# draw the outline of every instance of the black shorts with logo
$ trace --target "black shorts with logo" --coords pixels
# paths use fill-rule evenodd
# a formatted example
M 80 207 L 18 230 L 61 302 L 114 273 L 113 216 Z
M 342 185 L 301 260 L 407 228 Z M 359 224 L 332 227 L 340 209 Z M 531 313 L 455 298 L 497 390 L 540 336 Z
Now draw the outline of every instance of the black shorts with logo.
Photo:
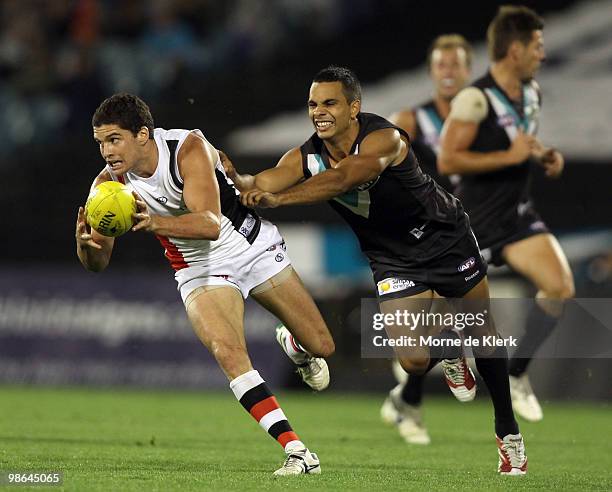
M 469 221 L 466 220 L 466 226 L 463 233 L 456 242 L 437 257 L 429 261 L 418 265 L 402 267 L 385 265 L 374 261 L 370 262 L 377 287 L 377 295 L 379 302 L 387 300 L 413 296 L 428 290 L 433 290 L 443 297 L 459 298 L 463 296 L 473 288 L 487 275 L 487 264 L 481 256 L 478 244 L 469 226 Z
M 504 247 L 535 235 L 550 232 L 548 228 L 539 215 L 530 204 L 528 204 L 518 217 L 513 227 L 505 231 L 505 233 L 485 243 L 481 244 L 482 249 L 481 252 L 484 259 L 487 263 L 497 266 L 505 265 L 505 260 L 502 255 Z

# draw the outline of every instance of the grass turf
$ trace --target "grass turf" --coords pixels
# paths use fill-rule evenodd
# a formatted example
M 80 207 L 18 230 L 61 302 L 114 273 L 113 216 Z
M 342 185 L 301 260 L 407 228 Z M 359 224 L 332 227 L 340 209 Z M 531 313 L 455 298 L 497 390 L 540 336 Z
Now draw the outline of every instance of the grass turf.
M 229 393 L 188 393 L 121 390 L 52 389 L 0 386 L 0 470 L 64 471 L 64 490 L 276 490 L 299 489 L 345 490 L 440 490 L 444 489 L 497 490 L 557 489 L 612 490 L 612 473 L 609 460 L 612 455 L 610 406 L 601 404 L 545 404 L 545 420 L 537 424 L 522 423 L 530 465 L 527 477 L 501 477 L 496 474 L 497 456 L 488 401 L 483 396 L 470 404 L 460 404 L 451 397 L 425 400 L 425 418 L 433 441 L 430 446 L 407 446 L 393 429 L 382 425 L 377 414 L 384 395 L 285 393 L 278 398 L 296 431 L 322 460 L 322 475 L 275 479 L 270 475 L 282 462 L 283 454 L 279 446 L 259 428 Z

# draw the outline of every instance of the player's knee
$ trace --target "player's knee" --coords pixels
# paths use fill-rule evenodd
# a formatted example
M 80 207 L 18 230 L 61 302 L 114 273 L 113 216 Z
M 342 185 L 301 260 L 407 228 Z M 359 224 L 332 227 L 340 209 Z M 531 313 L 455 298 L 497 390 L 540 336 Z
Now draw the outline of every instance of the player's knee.
M 544 291 L 543 297 L 547 299 L 562 300 L 567 300 L 572 299 L 575 295 L 575 290 L 574 283 L 572 278 L 560 280 L 549 287 Z
M 429 364 L 429 357 L 399 357 L 398 359 L 402 367 L 407 373 L 415 375 L 423 375 L 427 371 Z
M 212 349 L 212 354 L 215 358 L 220 366 L 226 374 L 232 375 L 236 373 L 241 374 L 244 367 L 249 364 L 249 359 L 248 354 L 245 348 L 239 345 L 226 343 L 220 342 L 222 343 L 215 343 Z
M 325 358 L 330 357 L 335 351 L 335 344 L 331 336 L 323 340 L 320 345 L 317 356 Z

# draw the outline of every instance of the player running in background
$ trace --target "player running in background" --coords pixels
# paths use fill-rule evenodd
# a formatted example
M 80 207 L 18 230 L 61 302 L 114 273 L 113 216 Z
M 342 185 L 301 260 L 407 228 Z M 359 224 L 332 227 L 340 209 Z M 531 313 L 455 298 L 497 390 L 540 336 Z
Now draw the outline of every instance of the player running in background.
M 479 313 L 488 313 L 489 297 L 485 263 L 481 261 L 480 253 L 461 203 L 422 172 L 410 148 L 408 134 L 376 114 L 361 113 L 361 90 L 358 80 L 349 69 L 329 66 L 316 75 L 311 86 L 308 102 L 309 113 L 315 132 L 303 145 L 292 149 L 283 156 L 275 168 L 265 170 L 256 176 L 238 175 L 229 160 L 226 168 L 242 193 L 241 200 L 248 206 L 271 207 L 327 201 L 353 229 L 370 264 L 377 287 L 379 305 L 382 313 L 393 315 L 398 312 L 428 312 L 435 292 L 448 298 L 461 298 L 478 306 Z M 500 457 L 498 471 L 503 474 L 519 475 L 526 473 L 527 461 L 522 437 L 513 414 L 510 398 L 505 347 L 496 347 L 490 350 L 475 349 L 476 365 L 489 390 L 495 411 L 495 429 Z M 444 330 L 431 336 L 436 341 L 429 345 L 422 344 L 397 354 L 402 365 L 407 372 L 423 374 L 442 361 L 445 375 L 453 393 L 459 398 L 472 399 L 475 390 L 473 375 L 466 364 L 461 346 L 455 344 L 461 337 L 453 330 Z M 479 328 L 472 328 L 471 334 L 477 337 L 484 334 L 496 335 L 492 319 L 486 314 L 488 321 Z M 386 327 L 391 339 L 405 332 L 401 326 L 391 324 Z M 426 327 L 418 325 L 412 333 L 417 337 L 427 332 Z
M 389 121 L 406 131 L 411 138 L 411 144 L 421 168 L 448 191 L 452 192 L 451 178 L 437 174 L 437 155 L 439 151 L 439 139 L 443 124 L 450 111 L 450 102 L 461 89 L 469 82 L 471 62 L 473 53 L 472 47 L 463 36 L 456 34 L 445 34 L 437 37 L 432 43 L 428 51 L 427 62 L 434 89 L 433 98 L 411 109 L 405 109 L 390 116 Z M 406 373 L 396 366 L 398 361 L 394 361 L 394 374 L 398 374 L 399 384 L 391 390 L 381 409 L 381 418 L 386 424 L 397 425 L 398 431 L 407 443 L 416 444 L 430 444 L 430 437 L 422 419 L 421 408 L 425 376 L 414 374 L 408 376 L 406 381 Z
M 155 129 L 149 108 L 140 98 L 127 94 L 117 94 L 103 101 L 93 116 L 93 134 L 106 165 L 92 185 L 111 180 L 123 182 L 137 195 L 137 210 L 133 230 L 151 232 L 159 239 L 171 264 L 188 317 L 196 334 L 214 357 L 229 380 L 231 390 L 242 405 L 284 449 L 287 455 L 284 464 L 274 475 L 291 475 L 320 472 L 319 459 L 310 452 L 293 430 L 281 408 L 262 377 L 252 366 L 244 337 L 244 299 L 250 295 L 261 305 L 280 319 L 295 336 L 294 349 L 304 367 L 302 374 L 313 389 L 323 389 L 330 382 L 327 366 L 323 358 L 333 354 L 334 343 L 317 307 L 291 266 L 283 240 L 275 226 L 241 204 L 236 191 L 227 180 L 217 152 L 200 131 Z M 83 207 L 78 210 L 76 229 L 77 256 L 86 269 L 97 272 L 104 270 L 109 263 L 115 239 L 103 236 L 87 227 Z
M 544 21 L 532 10 L 522 6 L 505 6 L 500 8 L 488 29 L 488 47 L 492 64 L 488 73 L 456 96 L 444 127 L 438 164 L 441 174 L 460 174 L 462 178 L 454 192 L 464 203 L 485 258 L 495 265 L 506 264 L 531 282 L 537 289 L 535 308 L 528 315 L 526 331 L 509 365 L 513 405 L 517 413 L 529 421 L 538 421 L 543 417 L 541 408 L 532 390 L 526 371 L 535 352 L 553 330 L 563 310 L 563 301 L 574 296 L 573 277 L 567 260 L 559 244 L 534 209 L 529 192 L 530 174 L 535 166 L 542 166 L 548 177 L 557 178 L 563 170 L 564 159 L 557 150 L 544 147 L 536 138 L 540 107 L 540 89 L 533 78 L 544 58 L 542 29 Z

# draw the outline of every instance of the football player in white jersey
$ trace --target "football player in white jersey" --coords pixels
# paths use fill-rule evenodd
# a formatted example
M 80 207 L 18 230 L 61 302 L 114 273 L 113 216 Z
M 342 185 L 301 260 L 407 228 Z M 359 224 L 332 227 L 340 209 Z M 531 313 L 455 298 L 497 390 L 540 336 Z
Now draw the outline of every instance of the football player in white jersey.
M 276 476 L 320 473 L 319 457 L 309 451 L 291 427 L 277 401 L 249 358 L 244 335 L 244 298 L 250 295 L 285 324 L 282 340 L 285 350 L 299 367 L 304 380 L 315 390 L 325 389 L 329 382 L 329 371 L 323 358 L 334 352 L 334 342 L 318 309 L 291 266 L 282 238 L 274 225 L 259 218 L 255 212 L 241 204 L 231 181 L 227 179 L 216 150 L 199 131 L 155 129 L 149 108 L 140 98 L 129 94 L 116 94 L 102 102 L 93 116 L 93 136 L 107 165 L 93 181 L 93 188 L 104 181 L 115 180 L 125 183 L 137 196 L 134 231 L 154 233 L 165 248 L 167 257 L 173 267 L 188 317 L 196 334 L 214 357 L 228 378 L 234 395 L 265 431 L 281 444 L 287 455 L 283 466 L 276 471 Z M 101 235 L 86 224 L 84 208 L 79 207 L 76 227 L 77 256 L 87 271 L 102 272 L 109 263 L 115 239 Z

